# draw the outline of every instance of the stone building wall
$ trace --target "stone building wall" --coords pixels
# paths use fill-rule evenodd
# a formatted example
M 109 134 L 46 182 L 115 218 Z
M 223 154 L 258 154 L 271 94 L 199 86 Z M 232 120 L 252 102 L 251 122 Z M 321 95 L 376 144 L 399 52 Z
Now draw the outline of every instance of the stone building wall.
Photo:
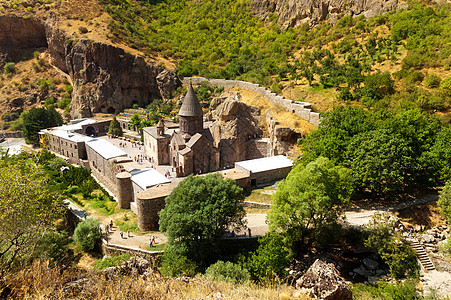
M 159 222 L 158 212 L 164 208 L 165 204 L 165 199 L 167 195 L 161 197 L 149 199 L 145 196 L 141 197 L 139 193 L 136 199 L 136 203 L 138 214 L 137 213 L 138 221 L 138 225 L 139 229 L 143 231 L 158 230 L 159 226 L 158 222 Z
M 84 142 L 77 142 L 69 140 L 53 135 L 48 135 L 48 150 L 66 157 L 70 163 L 74 163 L 75 164 L 79 163 L 80 159 L 83 160 L 87 158 L 87 155 Z
M 281 168 L 273 170 L 263 172 L 255 173 L 251 173 L 250 176 L 251 184 L 253 185 L 257 185 L 269 183 L 278 180 L 285 178 L 291 170 L 292 167 L 284 167 L 286 168 Z
M 248 153 L 247 154 L 247 160 L 261 158 L 269 156 L 269 141 L 266 139 L 262 138 L 260 139 L 254 139 L 247 141 L 247 149 Z
M 272 92 L 266 88 L 256 84 L 248 82 L 236 80 L 214 79 L 208 79 L 201 77 L 184 77 L 182 81 L 184 85 L 185 84 L 200 84 L 201 82 L 208 81 L 209 84 L 214 87 L 218 87 L 222 86 L 225 88 L 232 88 L 237 86 L 243 89 L 246 89 L 258 93 L 268 99 L 272 104 L 283 107 L 289 111 L 298 115 L 309 122 L 316 126 L 319 126 L 321 119 L 320 114 L 312 111 L 310 103 L 290 100 L 276 94 Z
M 88 137 L 93 129 L 94 131 L 94 136 L 98 136 L 106 134 L 108 130 L 107 129 L 111 122 L 111 120 L 107 120 L 105 121 L 100 121 L 96 123 L 92 124 L 83 125 L 81 134 L 88 135 Z

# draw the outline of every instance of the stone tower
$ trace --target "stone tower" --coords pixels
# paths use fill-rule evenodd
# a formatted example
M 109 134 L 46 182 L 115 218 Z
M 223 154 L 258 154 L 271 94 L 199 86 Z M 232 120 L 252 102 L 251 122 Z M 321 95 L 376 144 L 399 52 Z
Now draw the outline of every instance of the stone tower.
M 179 112 L 179 124 L 181 133 L 186 133 L 192 136 L 196 133 L 203 133 L 203 113 L 202 108 L 191 84 L 190 84 L 189 88 Z
M 157 127 L 157 135 L 159 136 L 163 136 L 164 134 L 164 120 L 162 119 L 158 122 Z
M 133 199 L 133 188 L 131 178 L 131 174 L 127 172 L 122 172 L 116 175 L 117 183 L 117 193 L 118 207 L 122 209 L 129 209 L 130 207 L 130 203 Z

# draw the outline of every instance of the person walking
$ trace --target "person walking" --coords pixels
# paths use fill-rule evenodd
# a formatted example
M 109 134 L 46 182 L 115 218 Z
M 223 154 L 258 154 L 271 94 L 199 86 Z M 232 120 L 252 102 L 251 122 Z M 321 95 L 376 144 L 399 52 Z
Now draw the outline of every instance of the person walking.
M 408 238 L 411 237 L 409 238 L 413 238 L 413 228 L 411 227 L 408 234 Z
M 120 235 L 123 240 L 123 233 L 124 232 L 120 231 Z
M 127 232 L 127 238 L 130 238 L 130 233 L 128 229 Z

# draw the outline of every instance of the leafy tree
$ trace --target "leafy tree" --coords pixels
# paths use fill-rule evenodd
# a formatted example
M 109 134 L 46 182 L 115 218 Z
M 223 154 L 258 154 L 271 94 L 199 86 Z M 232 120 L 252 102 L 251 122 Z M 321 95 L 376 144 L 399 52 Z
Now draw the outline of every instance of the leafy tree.
M 133 114 L 131 118 L 130 119 L 129 123 L 132 127 L 133 125 L 134 130 L 136 131 L 138 130 L 141 123 L 142 119 L 139 115 L 140 114 Z
M 34 250 L 34 257 L 46 260 L 50 260 L 56 263 L 60 262 L 64 257 L 67 253 L 68 249 L 67 246 L 70 242 L 66 232 L 50 231 L 46 231 L 42 238 L 38 242 Z
M 26 142 L 30 144 L 38 144 L 39 142 L 38 132 L 42 129 L 62 125 L 63 121 L 61 115 L 52 107 L 47 108 L 33 108 L 28 111 L 22 114 L 23 118 L 23 136 Z
M 256 251 L 250 254 L 250 256 L 244 259 L 242 263 L 250 272 L 253 278 L 259 279 L 261 281 L 272 278 L 275 276 L 282 276 L 286 275 L 285 269 L 289 263 L 291 255 L 289 248 L 288 250 L 282 236 L 275 232 L 270 232 L 258 239 L 259 245 Z
M 430 150 L 431 155 L 435 163 L 439 166 L 441 174 L 443 177 L 448 179 L 451 178 L 451 127 L 444 127 L 437 135 L 435 141 Z
M 270 224 L 270 229 L 283 235 L 285 242 L 289 247 L 299 243 L 302 246 L 309 245 L 314 242 L 321 243 L 328 230 L 342 217 L 343 210 L 348 203 L 352 192 L 352 187 L 349 172 L 343 167 L 336 166 L 326 158 L 320 157 L 305 166 L 299 165 L 295 166 L 284 181 L 282 181 L 273 197 L 273 204 L 268 216 Z
M 171 246 L 175 246 L 179 252 L 200 265 L 211 262 L 220 251 L 218 242 L 224 234 L 232 227 L 241 227 L 243 223 L 244 210 L 242 204 L 243 198 L 242 189 L 237 186 L 234 181 L 223 178 L 218 174 L 203 176 L 195 176 L 191 175 L 181 182 L 166 199 L 166 207 L 159 212 L 159 218 L 160 230 L 166 232 Z
M 30 161 L 17 159 L 5 160 L 5 158 L 0 163 L 0 218 L 1 222 L 0 231 L 0 269 L 2 273 L 31 257 L 34 248 L 44 232 L 48 229 L 53 228 L 53 224 L 62 214 L 63 209 L 61 193 L 55 189 L 51 187 L 49 180 L 45 173 Z
M 409 174 L 412 167 L 413 159 L 412 160 L 413 153 L 411 149 L 400 135 L 390 133 L 382 129 L 372 131 L 363 133 L 355 136 L 349 144 L 346 152 L 347 160 L 347 164 L 352 170 L 353 177 L 358 187 L 362 190 L 366 188 L 376 193 L 382 194 L 396 192 L 401 190 L 408 179 Z
M 433 73 L 429 75 L 425 78 L 425 85 L 430 88 L 435 88 L 439 87 L 441 80 L 441 78 L 437 75 Z
M 396 278 L 400 278 L 407 275 L 412 276 L 418 275 L 415 255 L 412 249 L 403 243 L 403 237 L 399 231 L 393 231 L 395 220 L 391 219 L 389 215 L 385 213 L 376 213 L 371 220 L 365 227 L 368 233 L 368 236 L 365 240 L 365 246 L 375 249 L 384 261 L 389 267 L 392 275 Z
M 451 181 L 448 181 L 445 185 L 443 189 L 440 193 L 440 197 L 438 203 L 438 207 L 439 205 L 442 214 L 448 221 L 449 224 L 451 224 Z
M 344 155 L 348 144 L 352 137 L 360 133 L 369 131 L 375 128 L 375 118 L 372 113 L 360 107 L 354 107 L 350 106 L 344 107 L 340 106 L 325 115 L 317 131 L 315 131 L 308 136 L 303 143 L 303 150 L 304 154 L 302 158 L 304 165 L 320 156 L 326 157 L 336 164 L 342 164 L 344 161 Z
M 122 136 L 123 133 L 120 124 L 117 120 L 115 116 L 114 115 L 112 120 L 109 126 L 108 133 L 114 135 L 118 136 Z
M 98 244 L 101 238 L 101 233 L 99 229 L 99 221 L 95 219 L 89 218 L 78 224 L 74 232 L 74 239 L 81 247 L 84 251 L 88 252 L 94 250 Z

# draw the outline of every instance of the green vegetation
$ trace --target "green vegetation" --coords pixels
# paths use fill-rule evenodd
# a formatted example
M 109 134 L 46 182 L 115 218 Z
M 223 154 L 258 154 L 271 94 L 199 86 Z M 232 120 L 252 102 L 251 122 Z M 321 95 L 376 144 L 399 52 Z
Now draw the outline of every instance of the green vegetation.
M 243 269 L 240 265 L 229 262 L 219 261 L 214 264 L 210 265 L 205 272 L 205 276 L 214 280 L 224 281 L 239 284 L 245 283 L 249 281 L 250 275 L 246 269 Z
M 91 218 L 79 223 L 75 229 L 74 234 L 74 240 L 80 245 L 83 250 L 87 252 L 95 250 L 99 243 L 101 238 L 101 232 L 99 226 L 100 225 L 99 221 Z
M 47 108 L 33 108 L 28 111 L 22 114 L 23 122 L 23 137 L 27 143 L 36 145 L 39 143 L 39 139 L 38 132 L 42 129 L 62 125 L 63 121 L 61 115 L 52 107 Z
M 385 110 L 366 110 L 359 107 L 339 107 L 329 113 L 325 114 L 324 118 L 317 131 L 311 134 L 304 140 L 302 145 L 304 153 L 301 161 L 304 165 L 318 157 L 323 156 L 328 158 L 334 163 L 351 169 L 356 195 L 361 196 L 367 193 L 372 193 L 385 198 L 395 196 L 401 192 L 417 189 L 422 186 L 430 186 L 449 174 L 449 150 L 448 129 L 442 125 L 438 119 L 423 112 L 418 109 L 405 110 L 395 114 L 389 112 Z
M 402 233 L 399 231 L 395 231 L 396 225 L 389 215 L 376 213 L 373 217 L 369 224 L 365 226 L 368 236 L 365 240 L 365 246 L 366 246 L 375 250 L 389 267 L 391 274 L 394 278 L 415 277 L 419 276 L 416 263 L 416 257 L 414 251 L 407 245 L 403 241 Z
M 15 72 L 16 70 L 16 68 L 15 63 L 11 62 L 9 62 L 4 65 L 4 73 L 7 74 L 11 74 Z
M 219 242 L 222 236 L 232 227 L 237 228 L 242 226 L 242 219 L 244 215 L 244 210 L 242 206 L 243 197 L 241 188 L 237 187 L 234 181 L 228 179 L 224 179 L 218 174 L 203 176 L 195 176 L 191 175 L 181 182 L 166 199 L 165 208 L 159 212 L 159 218 L 160 230 L 166 233 L 170 244 L 166 247 L 162 266 L 177 264 L 173 259 L 193 267 L 197 270 L 205 269 L 210 263 L 215 262 L 221 251 Z M 176 269 L 166 273 L 176 274 Z
M 276 232 L 283 236 L 286 247 L 295 254 L 305 245 L 315 244 L 319 246 L 331 240 L 333 230 L 337 225 L 338 221 L 344 212 L 344 208 L 349 202 L 352 190 L 349 171 L 342 167 L 336 166 L 326 158 L 321 157 L 305 166 L 298 165 L 291 171 L 285 180 L 281 182 L 273 198 L 273 205 L 268 216 L 271 231 Z
M 108 130 L 108 133 L 114 135 L 118 136 L 122 136 L 123 132 L 119 122 L 117 120 L 115 116 L 113 116 L 113 118 L 110 123 Z
M 0 231 L 0 272 L 3 276 L 5 271 L 18 268 L 28 263 L 34 252 L 37 257 L 47 256 L 58 260 L 60 256 L 51 246 L 43 252 L 41 246 L 50 236 L 42 236 L 46 231 L 55 229 L 54 222 L 61 217 L 63 209 L 61 191 L 54 188 L 49 175 L 32 160 L 25 157 L 3 157 L 0 163 L 0 218 L 1 222 Z M 34 249 L 39 242 L 41 244 Z
M 440 193 L 440 197 L 438 203 L 439 208 L 440 206 L 441 214 L 447 219 L 448 223 L 451 223 L 451 180 L 446 183 L 446 184 L 443 189 Z
M 409 280 L 402 282 L 397 282 L 393 284 L 387 282 L 380 280 L 382 281 L 378 281 L 376 285 L 369 285 L 357 284 L 353 289 L 353 298 L 356 299 L 379 300 L 379 299 L 402 300 L 410 300 L 429 299 L 433 300 L 435 298 L 423 298 L 420 294 L 416 289 L 416 282 L 413 280 Z
M 102 270 L 110 267 L 114 267 L 119 265 L 123 262 L 126 261 L 131 258 L 131 254 L 125 253 L 120 255 L 110 257 L 106 256 L 101 259 L 96 260 L 94 267 L 95 269 Z

